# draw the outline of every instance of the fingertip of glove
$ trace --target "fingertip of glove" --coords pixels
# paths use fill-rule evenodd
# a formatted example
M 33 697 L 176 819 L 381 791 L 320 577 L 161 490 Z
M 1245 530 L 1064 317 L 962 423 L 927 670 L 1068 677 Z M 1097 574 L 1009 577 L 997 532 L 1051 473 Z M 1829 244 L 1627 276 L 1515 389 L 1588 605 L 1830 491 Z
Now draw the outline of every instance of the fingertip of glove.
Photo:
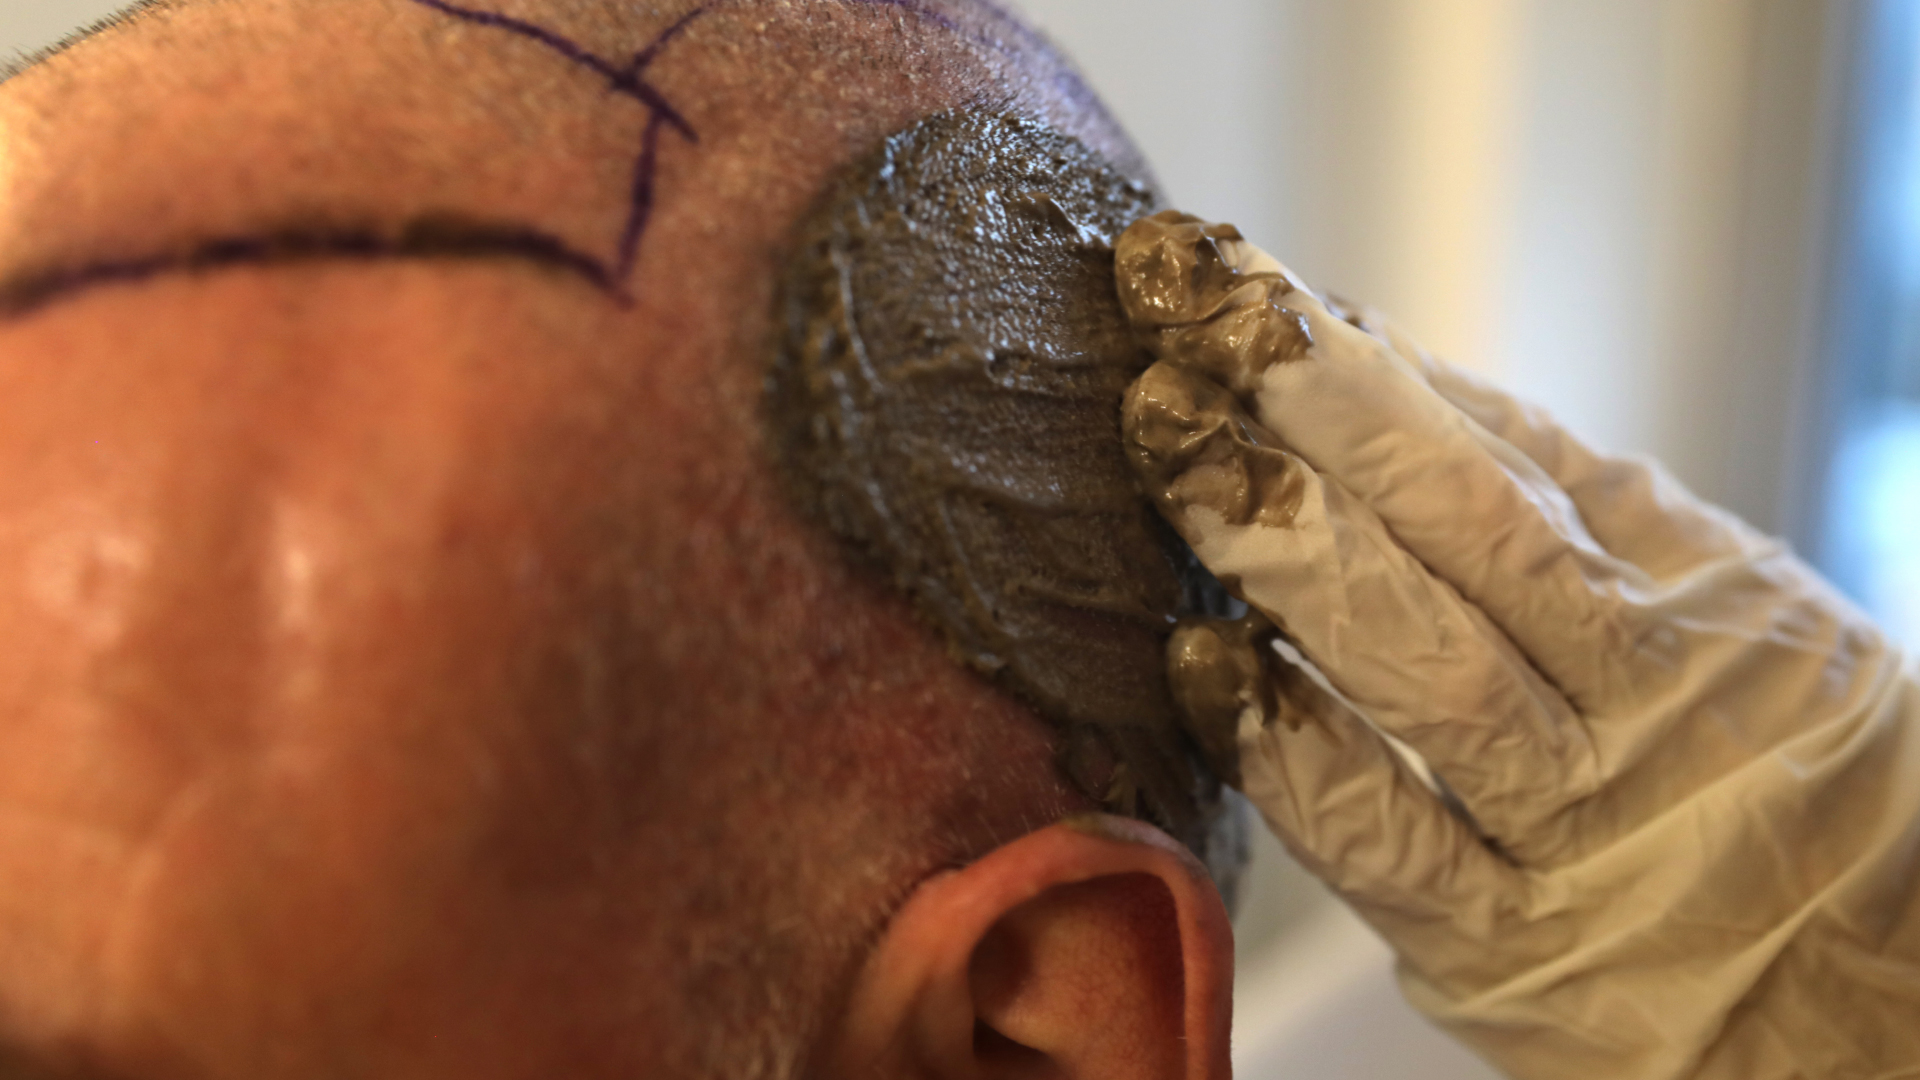
M 1137 379 L 1123 403 L 1122 425 L 1127 444 L 1140 457 L 1140 463 L 1178 471 L 1185 468 L 1201 447 L 1195 440 L 1218 427 L 1222 419 L 1230 413 L 1235 405 L 1226 390 L 1210 380 L 1171 364 L 1155 363 Z
M 1300 288 L 1272 258 L 1252 245 L 1230 224 L 1214 223 L 1176 211 L 1166 211 L 1136 222 L 1124 232 L 1115 245 L 1115 279 L 1122 306 L 1144 348 L 1156 357 L 1206 374 L 1241 396 L 1256 392 L 1271 366 L 1306 356 L 1315 341 L 1308 317 L 1279 301 Z
M 1195 322 L 1209 314 L 1207 300 L 1227 294 L 1237 282 L 1239 273 L 1219 244 L 1244 240 L 1238 230 L 1230 224 L 1215 224 L 1190 214 L 1169 210 L 1141 219 L 1125 230 L 1115 245 L 1116 279 L 1124 311 L 1139 330 Z

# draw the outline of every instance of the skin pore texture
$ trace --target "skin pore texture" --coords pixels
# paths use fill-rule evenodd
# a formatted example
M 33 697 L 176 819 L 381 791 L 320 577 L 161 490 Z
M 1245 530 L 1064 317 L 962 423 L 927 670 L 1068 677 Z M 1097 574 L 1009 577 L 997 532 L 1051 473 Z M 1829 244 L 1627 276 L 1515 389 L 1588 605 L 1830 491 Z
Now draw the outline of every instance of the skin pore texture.
M 926 118 L 968 107 L 1028 117 L 1136 177 L 1140 160 L 1064 62 L 1037 36 L 985 3 L 524 0 L 203 0 L 158 6 L 0 85 L 0 632 L 0 1054 L 47 1073 L 161 1080 L 804 1075 L 872 945 L 920 883 L 1094 804 L 1058 771 L 1059 733 L 1029 705 L 960 665 L 892 585 L 850 565 L 839 541 L 794 509 L 764 436 L 765 347 L 796 225 L 844 168 Z
M 1228 896 L 1245 851 L 1244 834 L 1216 778 L 1194 764 L 1166 686 L 1165 646 L 1176 615 L 1224 605 L 1226 598 L 1144 500 L 1121 449 L 1120 396 L 1152 359 L 1134 340 L 1115 292 L 1112 238 L 1153 207 L 1150 190 L 1077 141 L 1016 115 L 971 110 L 938 115 L 899 134 L 843 173 L 801 224 L 784 280 L 768 396 L 773 442 L 796 499 L 909 594 L 963 662 L 1014 690 L 1062 730 L 1063 766 L 1081 788 L 1116 813 L 1145 817 L 1183 839 L 1215 872 Z

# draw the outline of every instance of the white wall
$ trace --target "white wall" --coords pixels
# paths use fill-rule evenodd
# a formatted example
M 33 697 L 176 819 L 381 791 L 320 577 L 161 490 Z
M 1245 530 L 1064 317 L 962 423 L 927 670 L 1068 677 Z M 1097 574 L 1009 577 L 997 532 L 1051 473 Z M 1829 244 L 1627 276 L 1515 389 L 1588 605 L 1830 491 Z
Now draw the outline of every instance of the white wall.
M 1804 358 L 1821 193 L 1828 44 L 1840 5 L 1802 0 L 1025 0 L 1024 6 L 1074 54 L 1157 165 L 1170 196 L 1195 212 L 1236 221 L 1316 284 L 1383 307 L 1439 353 L 1499 376 L 1605 448 L 1658 455 L 1695 488 L 1774 530 L 1790 524 L 1781 501 L 1794 377 Z
M 0 57 L 16 52 L 32 52 L 56 42 L 73 30 L 102 18 L 126 6 L 127 0 L 0 0 Z
M 1535 4 L 1526 38 L 1516 191 L 1504 279 L 1498 286 L 1509 314 L 1495 355 L 1505 377 L 1605 446 L 1659 456 L 1697 490 L 1769 529 L 1787 532 L 1808 509 L 1785 502 L 1788 463 L 1804 450 L 1796 437 L 1793 389 L 1817 347 L 1810 337 L 1820 286 L 1834 45 L 1841 32 L 1838 6 L 1796 0 L 1584 0 Z

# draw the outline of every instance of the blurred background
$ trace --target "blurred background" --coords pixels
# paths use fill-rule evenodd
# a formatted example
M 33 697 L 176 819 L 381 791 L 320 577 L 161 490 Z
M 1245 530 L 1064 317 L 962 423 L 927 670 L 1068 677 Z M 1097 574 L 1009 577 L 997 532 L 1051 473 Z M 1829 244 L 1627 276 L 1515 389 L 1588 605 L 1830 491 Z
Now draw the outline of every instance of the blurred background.
M 1316 285 L 1381 306 L 1437 352 L 1495 376 L 1604 449 L 1657 456 L 1697 492 L 1790 539 L 1895 632 L 1920 645 L 1920 4 L 1881 0 L 1018 0 L 1073 56 L 1156 165 L 1168 196 L 1188 211 L 1235 222 Z M 1385 948 L 1265 841 L 1241 918 L 1236 1054 L 1242 1077 L 1467 1080 L 1493 1074 L 1424 1025 L 1397 997 Z M 119 7 L 115 0 L 0 0 L 0 52 L 35 49 Z

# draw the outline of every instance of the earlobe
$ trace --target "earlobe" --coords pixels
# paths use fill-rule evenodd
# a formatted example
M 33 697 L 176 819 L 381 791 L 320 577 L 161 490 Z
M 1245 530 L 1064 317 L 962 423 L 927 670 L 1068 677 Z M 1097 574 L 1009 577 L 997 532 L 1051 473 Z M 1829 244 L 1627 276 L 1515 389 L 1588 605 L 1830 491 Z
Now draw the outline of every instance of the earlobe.
M 1155 828 L 1119 818 L 1091 814 L 1055 825 L 996 850 L 972 865 L 931 878 L 918 889 L 889 926 L 858 979 L 843 1024 L 827 1051 L 830 1076 L 988 1080 L 1009 1077 L 1097 1077 L 1103 1080 L 1227 1080 L 1233 943 L 1226 911 L 1208 876 L 1188 852 Z

